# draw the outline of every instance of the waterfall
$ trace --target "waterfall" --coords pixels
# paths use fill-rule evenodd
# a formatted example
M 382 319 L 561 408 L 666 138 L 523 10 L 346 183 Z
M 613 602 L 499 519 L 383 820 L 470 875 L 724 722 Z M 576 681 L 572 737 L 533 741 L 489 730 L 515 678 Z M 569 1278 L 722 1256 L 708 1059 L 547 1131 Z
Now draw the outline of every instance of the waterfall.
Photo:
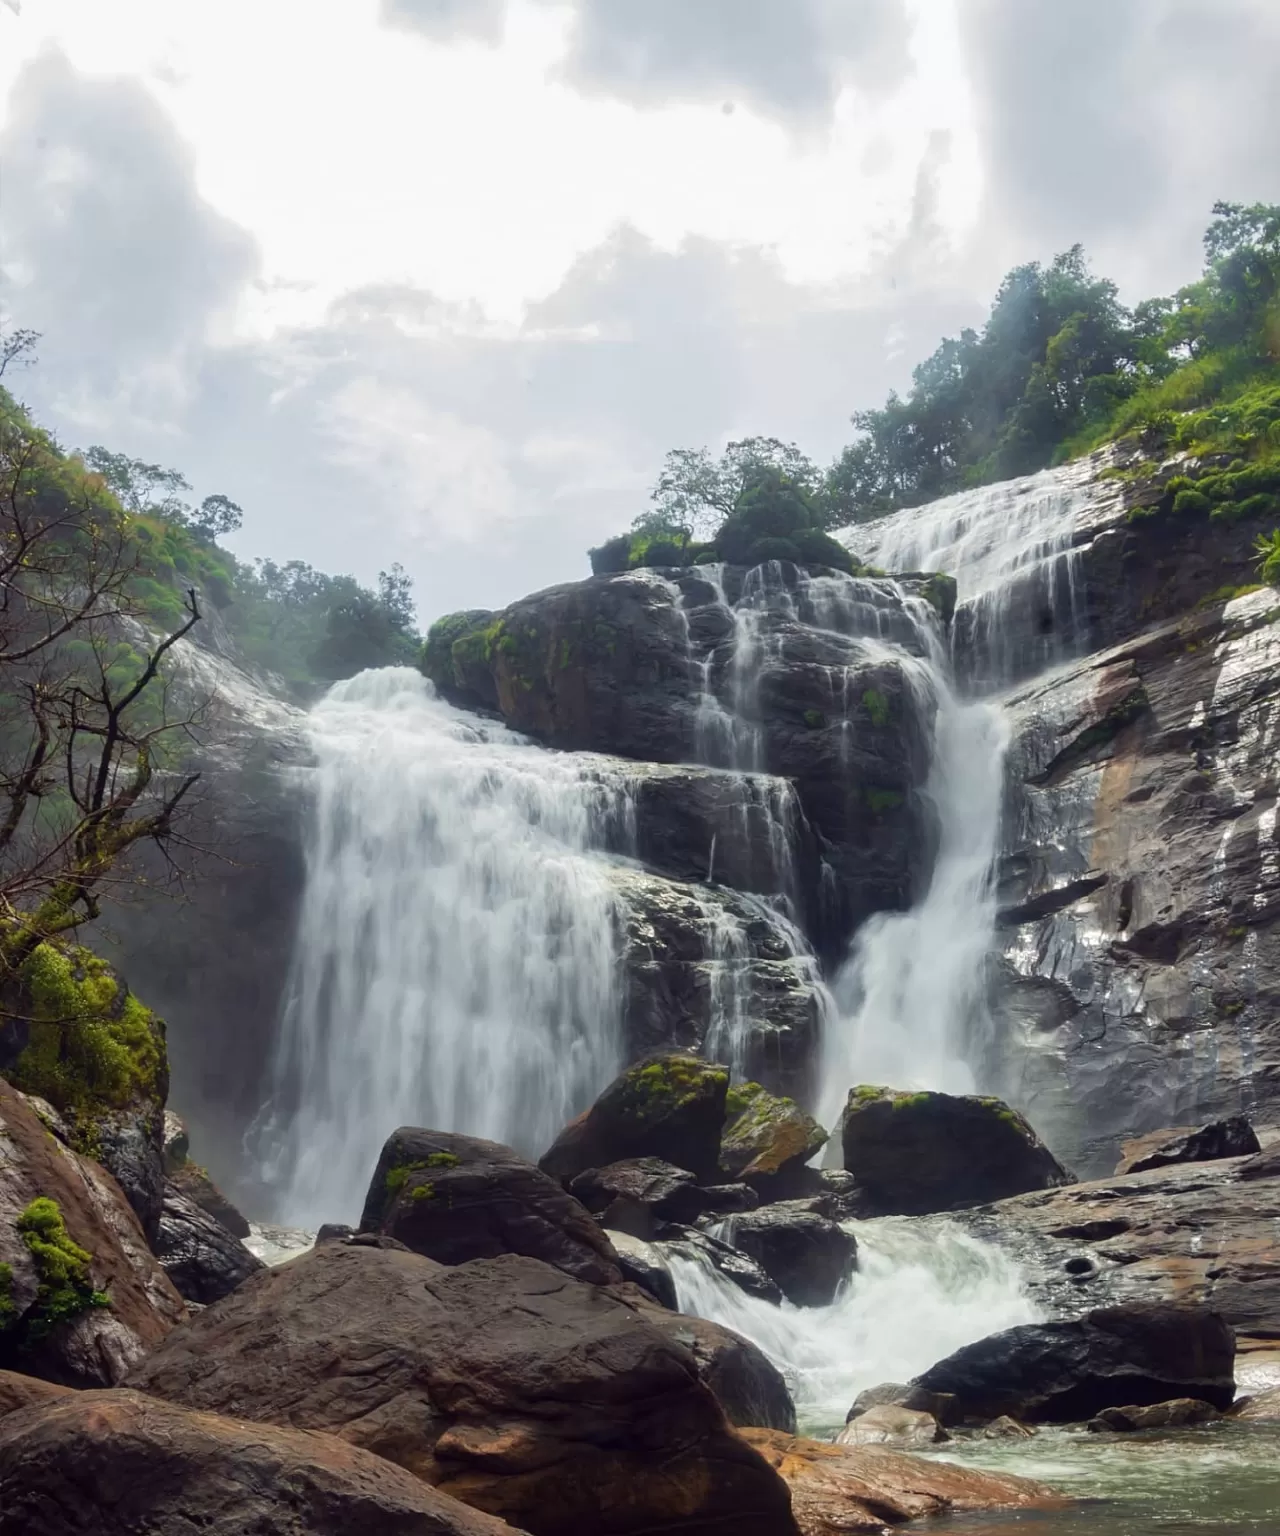
M 419 673 L 389 668 L 340 683 L 311 713 L 315 795 L 307 884 L 277 1058 L 272 1112 L 264 1133 L 283 1218 L 300 1225 L 356 1218 L 382 1142 L 398 1123 L 424 1124 L 493 1138 L 536 1156 L 618 1069 L 620 912 L 603 865 L 590 851 L 617 836 L 615 823 L 626 816 L 626 794 L 587 758 L 547 752 L 504 728 L 445 705 Z
M 958 1348 L 990 1332 L 1036 1320 L 1037 1314 L 1022 1286 L 1019 1271 L 1001 1250 L 979 1241 L 947 1220 L 887 1218 L 848 1224 L 859 1243 L 858 1269 L 844 1290 L 827 1307 L 776 1306 L 745 1294 L 693 1247 L 673 1253 L 668 1261 L 681 1309 L 733 1329 L 759 1346 L 787 1378 L 803 1433 L 840 1427 L 857 1392 L 884 1382 L 906 1382 Z

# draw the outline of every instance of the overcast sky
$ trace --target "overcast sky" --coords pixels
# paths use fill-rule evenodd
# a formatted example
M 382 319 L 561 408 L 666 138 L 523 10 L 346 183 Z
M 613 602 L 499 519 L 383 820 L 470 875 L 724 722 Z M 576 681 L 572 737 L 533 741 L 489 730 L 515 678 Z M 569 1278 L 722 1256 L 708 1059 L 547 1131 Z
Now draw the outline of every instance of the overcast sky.
M 223 490 L 246 508 L 236 553 L 302 559 L 368 579 L 397 559 L 414 575 L 422 621 L 586 574 L 585 551 L 641 511 L 664 451 L 761 432 L 792 439 L 824 461 L 848 439 L 850 411 L 879 402 L 945 334 L 980 321 L 1002 271 L 1079 241 L 1129 299 L 1174 288 L 1199 270 L 1199 237 L 1215 198 L 1280 201 L 1280 0 L 20 0 L 0 0 L 0 302 L 11 323 L 41 330 L 40 361 L 15 386 L 69 446 L 97 443 L 184 469 L 201 495 Z

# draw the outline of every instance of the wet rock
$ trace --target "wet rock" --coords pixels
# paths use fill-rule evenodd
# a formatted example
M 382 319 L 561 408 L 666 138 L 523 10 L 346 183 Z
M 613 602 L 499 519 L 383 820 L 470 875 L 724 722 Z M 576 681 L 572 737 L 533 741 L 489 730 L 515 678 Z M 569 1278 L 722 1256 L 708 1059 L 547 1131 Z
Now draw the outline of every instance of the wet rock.
M 873 1406 L 849 1421 L 835 1439 L 838 1445 L 882 1445 L 901 1450 L 921 1449 L 950 1438 L 932 1414 L 888 1404 Z
M 242 1239 L 250 1235 L 250 1223 L 212 1181 L 206 1171 L 188 1161 L 172 1173 L 166 1182 L 166 1188 L 176 1190 L 235 1237 Z
M 842 1125 L 844 1165 L 878 1215 L 918 1215 L 982 1204 L 1026 1191 L 1070 1184 L 1073 1178 L 1055 1159 L 1022 1116 L 994 1098 L 960 1097 L 938 1093 L 904 1093 L 868 1085 L 851 1090 Z
M 8 1265 L 7 1306 L 0 1314 L 0 1366 L 77 1386 L 113 1385 L 187 1313 L 184 1304 L 150 1250 L 137 1217 L 116 1181 L 99 1165 L 73 1152 L 51 1135 L 19 1094 L 0 1078 L 0 1265 Z M 39 1265 L 17 1224 L 38 1199 L 53 1201 L 67 1241 L 89 1256 L 87 1262 L 73 1261 L 71 1279 L 65 1283 Z
M 996 1243 L 1020 1266 L 1030 1295 L 1048 1317 L 1078 1317 L 1083 1304 L 1102 1306 L 1131 1302 L 1184 1302 L 1210 1305 L 1242 1336 L 1280 1337 L 1280 1253 L 1273 1238 L 1280 1215 L 1280 1170 L 1255 1179 L 1247 1176 L 1270 1156 L 1266 1151 L 1253 1159 L 1170 1165 L 1145 1173 L 1104 1179 L 1012 1199 L 952 1217 L 979 1239 Z
M 1205 1308 L 1133 1305 L 1095 1311 L 1076 1321 L 1025 1325 L 996 1333 L 956 1352 L 918 1377 L 916 1384 L 926 1390 L 954 1395 L 963 1418 L 982 1421 L 1005 1415 L 1030 1422 L 1068 1422 L 1093 1418 L 1106 1408 L 1163 1403 L 1177 1397 L 1195 1396 L 1225 1410 L 1234 1399 L 1234 1333 L 1218 1314 Z
M 1232 1415 L 1247 1422 L 1280 1422 L 1280 1387 L 1275 1387 L 1247 1397 L 1233 1407 Z
M 336 1223 L 324 1223 L 317 1231 L 315 1241 L 316 1247 L 325 1243 L 343 1241 L 356 1238 L 357 1233 L 356 1229 L 348 1225 Z
M 651 1326 L 630 1296 L 586 1285 L 537 1260 L 512 1254 L 446 1268 L 416 1254 L 339 1243 L 325 1245 L 280 1268 L 263 1272 L 179 1330 L 141 1366 L 129 1384 L 166 1400 L 243 1419 L 330 1432 L 396 1462 L 435 1487 L 540 1536 L 649 1532 L 704 1536 L 730 1528 L 749 1536 L 786 1536 L 791 1530 L 785 1490 L 761 1458 L 731 1432 L 688 1351 Z
M 640 1226 L 647 1227 L 651 1236 L 654 1225 L 667 1221 L 690 1224 L 709 1211 L 722 1210 L 727 1202 L 731 1206 L 738 1202 L 721 1191 L 703 1190 L 690 1174 L 659 1158 L 639 1158 L 585 1171 L 570 1183 L 569 1192 L 606 1226 L 640 1233 Z M 746 1193 L 752 1206 L 759 1201 L 749 1189 Z
M 659 1248 L 652 1244 L 627 1233 L 607 1228 L 606 1233 L 612 1244 L 624 1279 L 637 1286 L 663 1307 L 673 1312 L 678 1311 L 678 1301 L 674 1283 Z
M 567 1185 L 585 1171 L 636 1158 L 657 1157 L 691 1173 L 700 1183 L 714 1183 L 729 1077 L 726 1069 L 680 1053 L 649 1057 L 629 1067 L 609 1085 L 591 1107 L 564 1129 L 538 1164 L 545 1173 Z
M 233 1291 L 252 1274 L 265 1266 L 239 1239 L 187 1197 L 171 1180 L 166 1187 L 164 1206 L 153 1251 L 178 1292 L 187 1300 L 208 1305 Z
M 150 1536 L 184 1536 L 195 1530 L 218 1536 L 250 1532 L 263 1536 L 359 1536 L 372 1530 L 416 1536 L 499 1536 L 513 1528 L 435 1491 L 403 1470 L 336 1437 L 256 1424 L 191 1411 L 125 1390 L 80 1392 L 0 1422 L 0 1536 L 76 1536 L 89 1530 L 106 1536 L 145 1531 Z
M 848 1413 L 845 1423 L 851 1423 L 875 1408 L 886 1407 L 900 1408 L 911 1412 L 928 1414 L 944 1425 L 950 1425 L 958 1421 L 955 1397 L 949 1394 L 928 1391 L 916 1384 L 883 1383 L 859 1393 Z
M 835 1223 L 814 1212 L 786 1203 L 777 1203 L 732 1219 L 729 1232 L 733 1245 L 751 1257 L 775 1281 L 787 1299 L 797 1306 L 824 1306 L 830 1304 L 841 1286 L 847 1282 L 856 1268 L 857 1240 Z
M 1192 1398 L 1179 1398 L 1165 1402 L 1141 1406 L 1132 1405 L 1105 1409 L 1087 1422 L 1087 1428 L 1092 1432 L 1126 1433 L 1164 1428 L 1197 1426 L 1223 1417 L 1222 1411 L 1209 1402 Z
M 1259 1180 L 1280 1180 L 1280 1140 L 1277 1140 L 1236 1169 L 1236 1177 L 1242 1182 L 1251 1182 Z
M 996 1440 L 1022 1440 L 1034 1438 L 1037 1432 L 1033 1427 L 1023 1424 L 1007 1416 L 1001 1416 L 982 1426 L 978 1433 L 980 1438 Z
M 968 1468 L 877 1447 L 839 1445 L 793 1437 L 770 1430 L 744 1430 L 742 1435 L 768 1459 L 790 1488 L 793 1516 L 803 1536 L 842 1536 L 849 1532 L 883 1533 L 887 1525 L 969 1511 L 1000 1509 L 1048 1510 L 1063 1507 L 1070 1502 L 1044 1486 L 1025 1479 Z
M 727 1179 L 744 1181 L 766 1190 L 786 1191 L 788 1183 L 825 1144 L 828 1138 L 824 1129 L 791 1099 L 772 1095 L 756 1082 L 731 1087 L 727 1100 L 727 1116 L 720 1147 L 720 1168 Z
M 386 1140 L 371 1181 L 361 1221 L 361 1231 L 393 1238 L 415 1252 L 450 1266 L 503 1254 L 525 1254 L 549 1263 L 565 1273 L 595 1284 L 617 1283 L 623 1278 L 609 1241 L 581 1205 L 547 1175 L 508 1148 L 482 1139 L 404 1126 Z
M 1125 1143 L 1121 1160 L 1115 1171 L 1117 1175 L 1143 1172 L 1177 1163 L 1200 1162 L 1251 1155 L 1262 1150 L 1250 1122 L 1243 1116 L 1235 1116 L 1206 1126 L 1187 1128 L 1174 1128 L 1151 1132 Z
M 748 1295 L 773 1305 L 782 1305 L 783 1294 L 778 1284 L 754 1258 L 706 1230 L 669 1224 L 663 1231 L 662 1240 L 656 1244 L 660 1251 L 667 1251 L 710 1266 Z
M 795 1434 L 796 1425 L 795 1409 L 787 1384 L 781 1372 L 756 1345 L 724 1326 L 696 1317 L 649 1309 L 644 1314 L 646 1321 L 671 1341 L 688 1350 L 696 1362 L 699 1377 L 711 1390 L 733 1426 L 776 1429 Z
M 173 1111 L 166 1108 L 163 1117 L 162 1152 L 165 1175 L 171 1176 L 187 1163 L 190 1149 L 189 1134 L 183 1120 Z

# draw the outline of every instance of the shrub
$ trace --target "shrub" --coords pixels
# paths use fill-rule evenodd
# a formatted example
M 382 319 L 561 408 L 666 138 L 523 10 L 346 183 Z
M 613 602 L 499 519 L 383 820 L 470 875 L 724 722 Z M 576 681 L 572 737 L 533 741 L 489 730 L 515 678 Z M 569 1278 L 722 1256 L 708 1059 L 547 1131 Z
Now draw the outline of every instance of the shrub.
M 614 574 L 624 572 L 630 567 L 633 537 L 630 533 L 619 535 L 588 551 L 593 575 Z

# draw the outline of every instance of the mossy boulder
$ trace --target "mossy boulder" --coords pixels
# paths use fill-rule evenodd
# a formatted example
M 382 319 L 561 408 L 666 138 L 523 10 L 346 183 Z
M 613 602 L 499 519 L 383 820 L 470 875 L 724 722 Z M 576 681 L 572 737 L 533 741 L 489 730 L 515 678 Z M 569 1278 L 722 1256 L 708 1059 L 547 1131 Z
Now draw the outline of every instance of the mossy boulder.
M 121 1184 L 150 1241 L 156 1233 L 164 1197 L 164 1109 L 169 1080 L 164 1023 L 130 991 L 123 978 L 109 963 L 81 946 L 45 943 L 34 951 L 6 992 L 11 1012 L 20 1012 L 25 1021 L 24 1037 L 3 1068 L 12 1085 L 51 1104 L 69 1129 L 76 1150 L 101 1162 Z
M 1053 1188 L 1074 1182 L 1022 1115 L 997 1098 L 900 1091 L 864 1084 L 851 1090 L 842 1122 L 843 1167 L 856 1178 L 871 1213 L 878 1215 L 919 1215 L 974 1206 L 1039 1189 Z
M 683 1053 L 652 1055 L 632 1065 L 610 1084 L 592 1107 L 567 1126 L 540 1161 L 542 1170 L 566 1185 L 586 1170 L 636 1158 L 655 1157 L 693 1174 L 699 1183 L 714 1184 L 718 1178 L 718 1154 L 729 1082 L 729 1069 Z
M 823 1127 L 791 1099 L 770 1094 L 757 1082 L 732 1086 L 727 1095 L 727 1116 L 720 1147 L 719 1164 L 722 1175 L 728 1180 L 741 1181 L 771 1192 L 793 1179 L 829 1139 Z
M 386 1140 L 371 1181 L 361 1221 L 361 1232 L 391 1237 L 417 1253 L 449 1266 L 505 1254 L 521 1254 L 544 1261 L 566 1274 L 598 1285 L 619 1283 L 623 1277 L 610 1241 L 583 1206 L 552 1178 L 505 1146 L 482 1139 L 412 1127 L 401 1127 Z
M 447 615 L 436 621 L 429 630 L 419 660 L 419 668 L 444 697 L 461 705 L 496 709 L 498 701 L 491 668 L 496 615 L 488 610 L 467 610 Z

